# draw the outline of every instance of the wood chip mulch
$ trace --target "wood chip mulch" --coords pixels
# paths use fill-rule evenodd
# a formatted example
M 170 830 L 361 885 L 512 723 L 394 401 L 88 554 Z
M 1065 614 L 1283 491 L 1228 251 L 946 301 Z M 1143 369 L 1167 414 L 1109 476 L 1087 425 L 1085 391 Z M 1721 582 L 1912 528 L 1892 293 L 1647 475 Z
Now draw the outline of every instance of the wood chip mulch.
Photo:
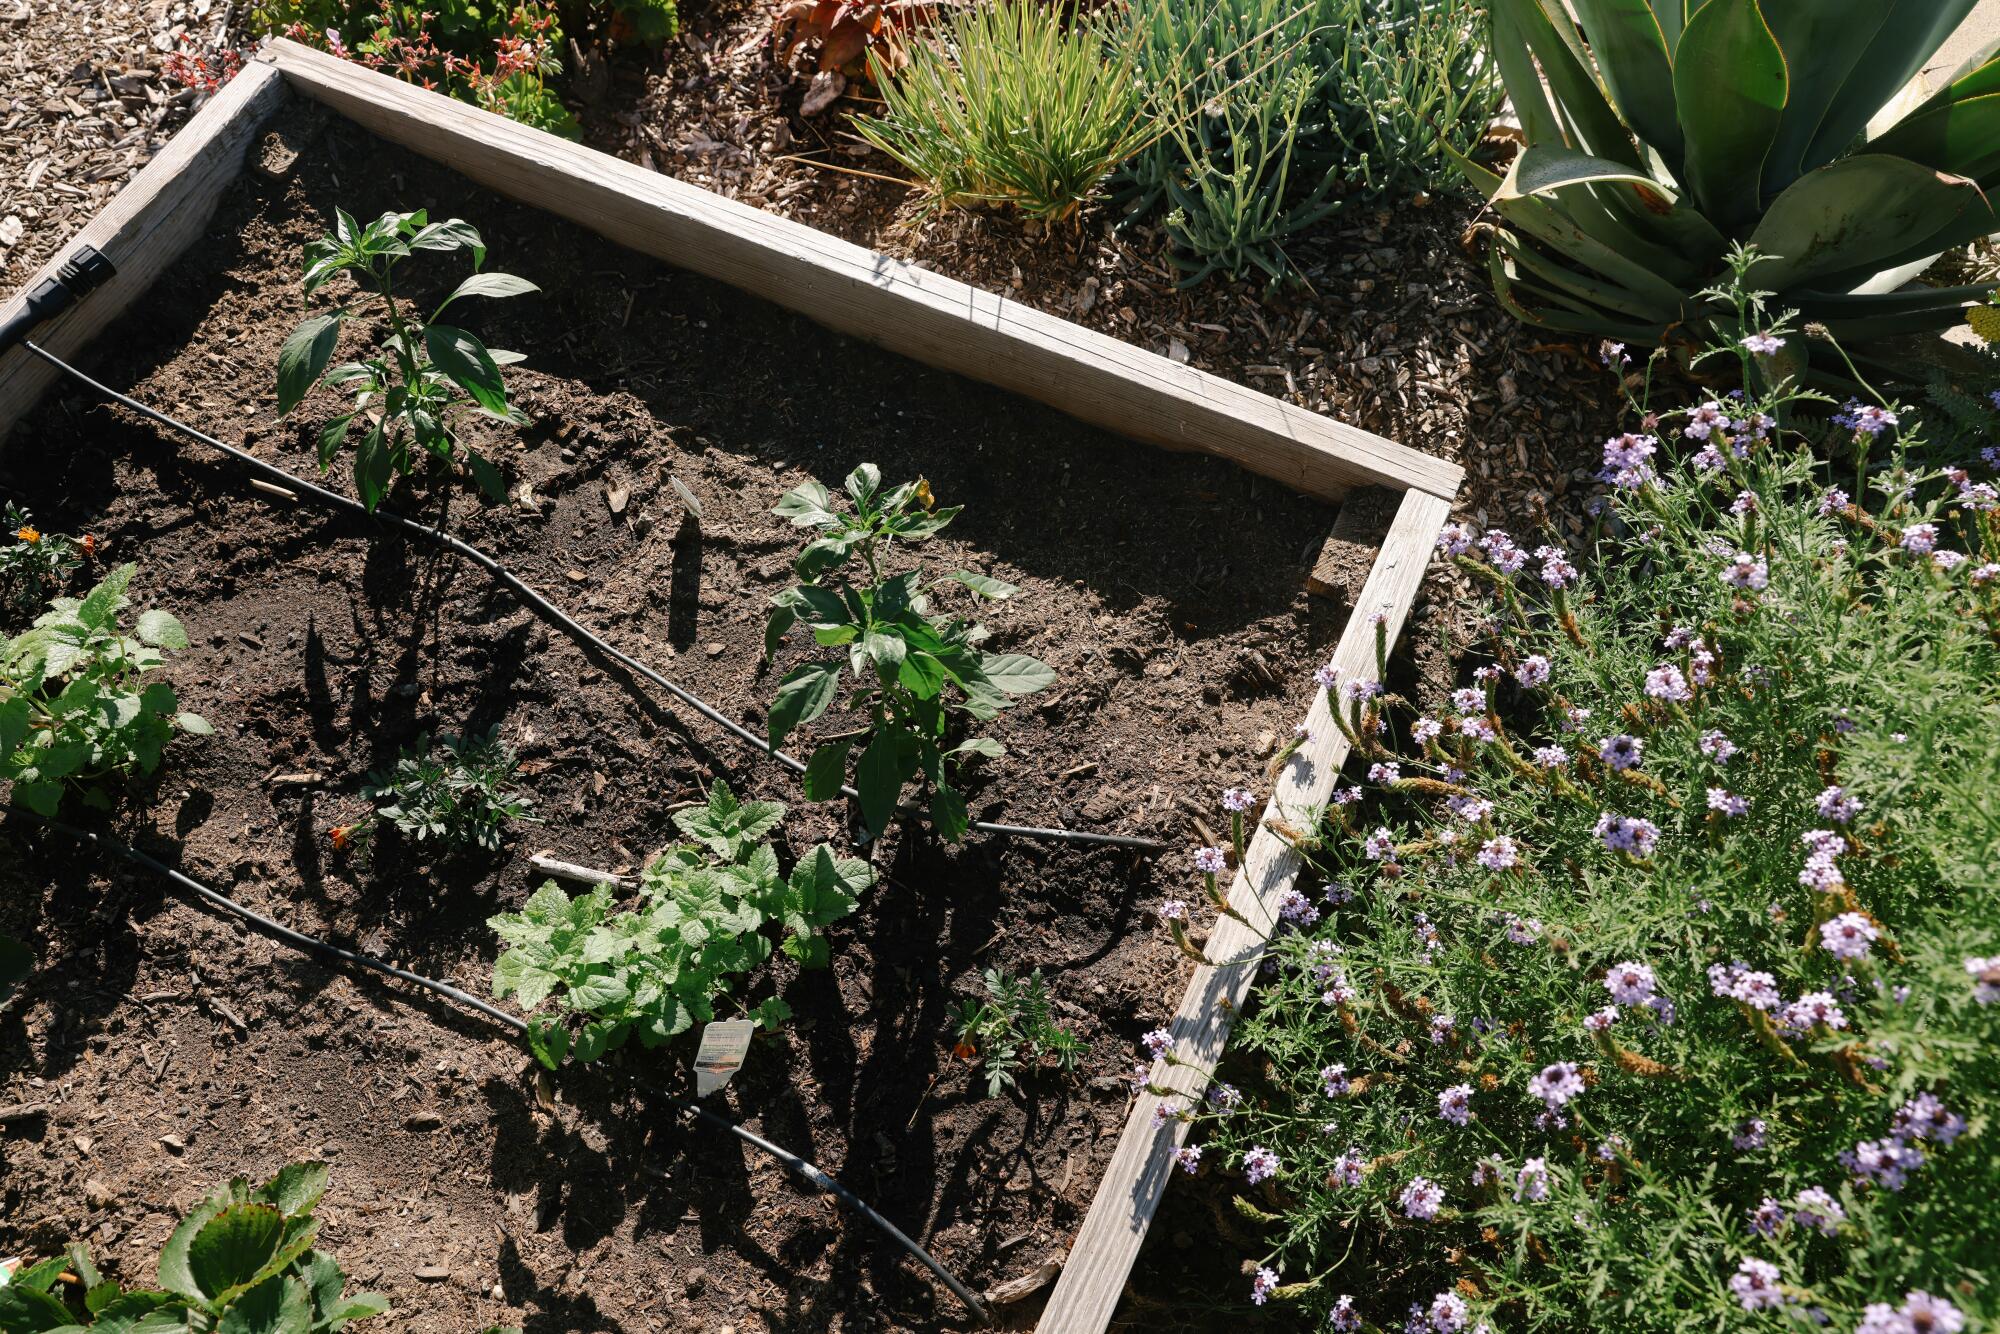
M 0 0 L 0 292 L 12 292 L 112 197 L 184 121 L 198 94 L 161 76 L 163 58 L 187 45 L 214 46 L 229 32 L 231 8 L 227 0 Z

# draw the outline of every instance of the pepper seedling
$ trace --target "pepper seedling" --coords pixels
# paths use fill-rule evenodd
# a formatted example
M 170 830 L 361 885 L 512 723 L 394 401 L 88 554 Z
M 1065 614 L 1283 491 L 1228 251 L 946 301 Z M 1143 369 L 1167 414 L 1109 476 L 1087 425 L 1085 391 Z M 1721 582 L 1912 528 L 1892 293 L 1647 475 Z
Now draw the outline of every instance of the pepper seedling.
M 363 227 L 347 211 L 336 209 L 336 230 L 305 247 L 304 291 L 309 297 L 342 272 L 351 274 L 357 287 L 377 297 L 389 330 L 386 342 L 369 357 L 330 366 L 342 325 L 365 315 L 345 305 L 306 318 L 285 341 L 278 356 L 277 381 L 279 416 L 288 415 L 318 383 L 345 388 L 352 396 L 352 409 L 329 420 L 318 432 L 317 454 L 324 473 L 358 425 L 361 432 L 352 463 L 357 494 L 369 511 L 377 508 L 395 475 L 411 475 L 416 456 L 426 454 L 442 467 L 462 463 L 490 500 L 505 499 L 505 483 L 496 465 L 463 443 L 455 423 L 468 412 L 519 425 L 529 419 L 511 404 L 501 367 L 524 360 L 521 354 L 487 348 L 474 333 L 439 321 L 445 310 L 462 297 L 504 298 L 540 291 L 535 284 L 511 274 L 481 271 L 487 250 L 477 230 L 460 218 L 430 223 L 424 211 L 388 212 Z M 417 251 L 445 252 L 469 252 L 474 270 L 421 322 L 394 290 L 397 266 Z
M 883 567 L 893 544 L 927 541 L 952 521 L 963 507 L 936 508 L 927 480 L 908 482 L 883 490 L 879 468 L 864 462 L 843 483 L 852 509 L 840 506 L 821 483 L 812 480 L 785 493 L 773 512 L 815 533 L 794 563 L 801 584 L 773 596 L 764 647 L 768 660 L 795 624 L 805 624 L 819 647 L 847 649 L 846 660 L 808 661 L 783 676 L 768 716 L 771 746 L 824 715 L 840 697 L 844 678 L 852 678 L 848 704 L 867 711 L 868 725 L 861 732 L 823 742 L 809 758 L 803 786 L 813 801 L 841 796 L 850 752 L 861 741 L 854 777 L 865 832 L 877 837 L 894 816 L 903 787 L 919 775 L 929 784 L 932 823 L 947 841 L 961 841 L 968 828 L 967 804 L 956 771 L 974 757 L 998 758 L 1006 753 L 1000 743 L 988 737 L 959 738 L 962 717 L 989 722 L 1023 696 L 1045 689 L 1057 679 L 1053 668 L 1029 655 L 985 653 L 986 627 L 960 617 L 931 614 L 931 589 L 953 582 L 986 600 L 1010 599 L 1019 588 L 986 575 L 960 570 L 928 585 L 922 568 L 888 576 Z

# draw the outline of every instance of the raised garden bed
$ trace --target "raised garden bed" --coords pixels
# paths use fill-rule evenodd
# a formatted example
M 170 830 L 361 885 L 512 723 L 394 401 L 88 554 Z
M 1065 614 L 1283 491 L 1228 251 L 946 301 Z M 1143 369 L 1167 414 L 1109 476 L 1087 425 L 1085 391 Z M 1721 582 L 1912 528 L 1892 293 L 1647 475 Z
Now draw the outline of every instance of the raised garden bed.
M 765 599 L 786 583 L 797 531 L 768 511 L 784 489 L 870 461 L 968 507 L 931 559 L 1018 583 L 1022 594 L 987 614 L 996 644 L 1054 665 L 1059 684 L 993 726 L 1010 751 L 971 792 L 974 818 L 1135 834 L 1174 845 L 1170 858 L 985 837 L 957 849 L 898 826 L 870 854 L 885 879 L 834 935 L 832 971 L 764 978 L 797 1012 L 716 1102 L 841 1178 L 981 1289 L 1075 1247 L 1045 1328 L 1102 1328 L 1162 1186 L 1161 1137 L 1124 1080 L 1138 1034 L 1171 1022 L 1185 1056 L 1208 1063 L 1250 978 L 1242 966 L 1188 972 L 1148 913 L 1184 887 L 1191 801 L 1260 776 L 1277 731 L 1311 711 L 1316 739 L 1283 769 L 1273 810 L 1321 800 L 1345 752 L 1309 677 L 1331 655 L 1354 673 L 1373 669 L 1377 612 L 1393 641 L 1456 483 L 1456 470 L 1069 326 L 331 60 L 287 49 L 279 59 L 308 102 L 260 65 L 223 94 L 86 236 L 122 273 L 42 339 L 60 353 L 93 339 L 88 368 L 115 388 L 304 475 L 322 402 L 275 422 L 274 349 L 299 316 L 298 255 L 333 213 L 422 207 L 476 221 L 498 262 L 545 293 L 481 315 L 490 341 L 528 354 L 516 381 L 535 426 L 481 438 L 516 487 L 508 506 L 453 505 L 447 522 L 621 646 L 757 729 L 777 673 L 758 667 Z M 7 1022 L 4 1103 L 43 1107 L 7 1123 L 1 1251 L 86 1236 L 118 1265 L 142 1266 L 183 1205 L 213 1180 L 318 1155 L 336 1164 L 327 1232 L 360 1282 L 394 1298 L 400 1327 L 460 1331 L 511 1319 L 542 1329 L 963 1327 L 966 1314 L 875 1234 L 726 1139 L 687 1132 L 590 1075 L 539 1080 L 520 1047 L 474 1018 L 347 979 L 180 907 L 62 842 L 9 840 L 34 852 L 0 867 L 0 929 L 39 941 L 43 968 Z M 221 735 L 178 750 L 152 802 L 123 816 L 124 836 L 275 916 L 485 993 L 495 945 L 483 919 L 527 896 L 527 852 L 627 870 L 674 837 L 668 813 L 722 775 L 741 793 L 790 801 L 782 844 L 852 843 L 843 806 L 806 804 L 789 775 L 575 648 L 469 567 L 249 489 L 229 467 L 65 385 L 14 429 L 0 483 L 56 528 L 92 534 L 195 634 L 168 676 Z M 519 830 L 500 857 L 433 861 L 386 838 L 364 859 L 333 855 L 324 831 L 365 810 L 357 785 L 420 731 L 496 724 L 518 746 L 543 825 Z M 1046 970 L 1063 1016 L 1090 1044 L 1083 1069 L 997 1100 L 949 1049 L 947 1005 L 993 966 Z M 1410 490 L 1364 494 L 1386 546 L 1349 611 L 1302 589 L 1342 491 L 1359 482 Z M 551 217 L 554 213 L 1004 389 L 916 364 Z M 1235 891 L 1240 905 L 1276 895 L 1293 871 L 1275 834 L 1259 832 Z M 46 369 L 15 354 L 0 364 L 0 427 L 41 393 Z M 1122 440 L 1008 389 L 1183 451 L 1174 455 Z M 368 134 L 410 141 L 524 204 Z M 1210 957 L 1239 959 L 1255 944 L 1215 933 Z M 673 477 L 700 497 L 703 522 L 687 523 Z M 663 1074 L 686 1066 L 678 1046 L 647 1060 Z

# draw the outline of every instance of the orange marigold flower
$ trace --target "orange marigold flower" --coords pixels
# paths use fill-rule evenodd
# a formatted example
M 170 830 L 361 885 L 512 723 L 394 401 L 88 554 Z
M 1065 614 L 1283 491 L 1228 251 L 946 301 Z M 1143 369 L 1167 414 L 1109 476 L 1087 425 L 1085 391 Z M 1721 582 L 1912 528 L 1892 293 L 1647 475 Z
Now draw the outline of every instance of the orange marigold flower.
M 344 850 L 351 840 L 354 827 L 350 825 L 334 826 L 330 831 L 330 840 L 335 850 Z
M 25 526 L 16 531 L 15 535 L 20 541 L 30 544 L 35 544 L 40 542 L 42 534 L 31 526 Z
M 80 548 L 86 557 L 94 558 L 98 550 L 98 543 L 94 535 L 85 534 L 80 541 Z

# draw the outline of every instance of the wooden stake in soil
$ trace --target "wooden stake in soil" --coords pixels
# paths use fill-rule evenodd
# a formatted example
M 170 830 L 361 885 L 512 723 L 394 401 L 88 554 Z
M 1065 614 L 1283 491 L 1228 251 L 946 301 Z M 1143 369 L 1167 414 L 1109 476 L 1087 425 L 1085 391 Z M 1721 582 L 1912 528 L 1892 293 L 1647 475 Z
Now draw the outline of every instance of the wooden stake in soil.
M 1117 1148 L 1039 1324 L 1038 1334 L 1095 1334 L 1108 1326 L 1168 1180 L 1175 1150 L 1186 1137 L 1187 1125 L 1176 1119 L 1157 1129 L 1152 1119 L 1162 1097 L 1146 1091 L 1135 1100 Z M 1302 812 L 1325 805 L 1337 781 L 1350 747 L 1328 712 L 1337 703 L 1320 690 L 1306 718 L 1312 738 L 1288 761 L 1229 893 L 1229 902 L 1251 922 L 1274 922 L 1279 898 L 1297 879 L 1302 863 L 1285 839 L 1269 827 L 1272 821 L 1305 821 Z M 1231 917 L 1219 917 L 1204 950 L 1214 964 L 1198 967 L 1169 1026 L 1177 1064 L 1155 1063 L 1150 1082 L 1185 1103 L 1197 1103 L 1226 1041 L 1231 1015 L 1246 1001 L 1264 944 L 1263 933 Z M 1394 644 L 1421 584 L 1438 533 L 1449 515 L 1450 501 L 1419 491 L 1406 494 L 1332 658 L 1342 680 L 1375 677 L 1376 613 L 1384 615 L 1387 641 Z

